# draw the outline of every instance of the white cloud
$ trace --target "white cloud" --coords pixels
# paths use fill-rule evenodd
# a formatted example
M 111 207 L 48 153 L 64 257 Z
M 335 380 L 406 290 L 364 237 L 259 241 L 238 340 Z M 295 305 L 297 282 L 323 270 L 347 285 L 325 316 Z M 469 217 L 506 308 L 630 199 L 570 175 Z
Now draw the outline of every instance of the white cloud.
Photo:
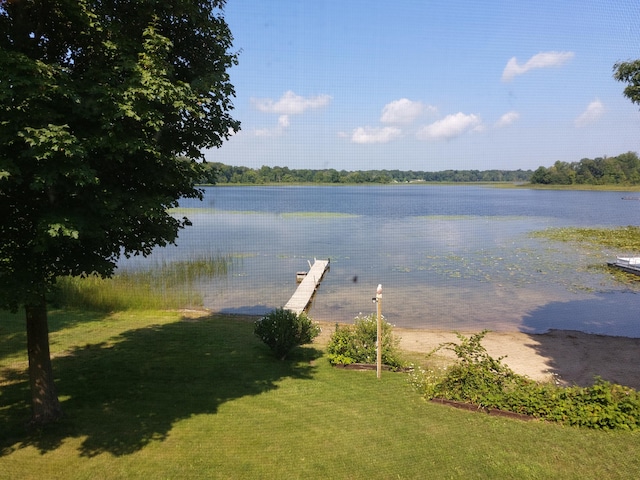
M 331 96 L 327 95 L 320 95 L 312 97 L 304 97 L 296 94 L 292 91 L 286 91 L 279 100 L 275 101 L 271 99 L 258 99 L 252 98 L 251 102 L 256 109 L 262 112 L 275 114 L 279 115 L 276 127 L 258 129 L 254 130 L 254 135 L 261 137 L 273 137 L 282 135 L 291 123 L 290 116 L 301 114 L 308 110 L 321 108 L 329 104 L 331 100 Z
M 432 106 L 426 105 L 418 101 L 413 101 L 403 98 L 398 100 L 391 102 L 384 106 L 380 120 L 380 122 L 384 123 L 407 124 L 411 123 L 426 110 L 430 112 L 435 112 L 436 108 Z
M 289 115 L 279 115 L 278 122 L 277 126 L 269 128 L 255 129 L 254 131 L 254 135 L 260 137 L 275 137 L 283 135 L 285 131 L 290 125 Z
M 271 99 L 250 99 L 257 110 L 266 113 L 273 113 L 283 115 L 291 115 L 302 114 L 307 110 L 321 108 L 329 104 L 332 98 L 331 96 L 325 94 L 311 97 L 304 97 L 296 94 L 292 91 L 286 91 L 279 100 L 275 101 Z
M 482 123 L 480 118 L 474 114 L 464 114 L 461 112 L 447 116 L 443 119 L 426 126 L 418 131 L 417 136 L 420 139 L 449 139 L 461 135 L 470 130 L 481 131 L 483 128 Z
M 542 52 L 533 56 L 523 65 L 518 64 L 516 57 L 512 57 L 508 62 L 502 74 L 502 81 L 507 82 L 512 80 L 515 76 L 523 74 L 534 69 L 559 66 L 567 62 L 574 56 L 574 52 Z
M 289 117 L 288 115 L 281 115 L 278 120 L 278 126 L 284 128 L 290 127 L 289 126 L 290 124 Z
M 575 123 L 576 127 L 583 127 L 596 122 L 600 118 L 604 112 L 604 105 L 598 98 L 589 104 L 586 109 L 581 115 L 576 118 Z
M 258 137 L 274 137 L 280 135 L 282 132 L 282 130 L 278 128 L 265 128 L 261 129 L 258 129 L 254 130 L 254 135 Z
M 362 144 L 383 143 L 387 143 L 399 137 L 403 133 L 398 127 L 385 127 L 381 128 L 363 127 L 354 128 L 351 138 L 351 142 Z
M 496 126 L 499 127 L 504 127 L 513 123 L 519 119 L 520 115 L 519 113 L 514 111 L 510 111 L 502 115 L 498 121 L 496 122 Z

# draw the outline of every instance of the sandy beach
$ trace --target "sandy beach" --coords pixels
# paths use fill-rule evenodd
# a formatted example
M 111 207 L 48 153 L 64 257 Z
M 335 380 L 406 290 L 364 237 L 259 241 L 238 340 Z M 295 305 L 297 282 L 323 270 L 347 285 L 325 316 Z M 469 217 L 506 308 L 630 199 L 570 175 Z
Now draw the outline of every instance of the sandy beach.
M 608 381 L 640 389 L 640 338 L 631 338 L 586 334 L 581 332 L 568 330 L 554 330 L 543 334 L 529 334 L 517 332 L 488 332 L 481 343 L 492 357 L 496 358 L 504 356 L 503 362 L 516 372 L 540 381 L 553 380 L 563 385 L 579 385 L 584 386 L 593 384 L 595 376 L 599 376 Z M 427 354 L 443 343 L 459 341 L 454 332 L 418 329 L 394 328 L 394 335 L 400 337 L 400 347 L 403 351 Z M 335 323 L 321 322 L 322 334 L 314 341 L 321 345 L 326 344 L 335 327 Z M 478 332 L 459 332 L 467 336 Z M 453 356 L 443 351 L 438 354 Z

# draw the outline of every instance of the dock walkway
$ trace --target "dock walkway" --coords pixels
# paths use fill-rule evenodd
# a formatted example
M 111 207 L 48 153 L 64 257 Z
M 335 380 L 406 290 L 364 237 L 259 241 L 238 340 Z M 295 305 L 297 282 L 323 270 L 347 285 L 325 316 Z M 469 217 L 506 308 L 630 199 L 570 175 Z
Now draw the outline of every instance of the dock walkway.
M 294 312 L 298 314 L 302 313 L 306 308 L 309 303 L 323 276 L 329 266 L 330 260 L 320 260 L 314 259 L 314 263 L 292 296 L 283 308 Z

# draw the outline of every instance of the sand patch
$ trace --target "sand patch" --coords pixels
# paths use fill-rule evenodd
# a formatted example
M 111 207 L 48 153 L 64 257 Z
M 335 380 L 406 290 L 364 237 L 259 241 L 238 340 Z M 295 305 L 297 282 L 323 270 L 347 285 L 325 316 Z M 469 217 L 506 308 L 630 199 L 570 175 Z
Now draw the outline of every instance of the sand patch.
M 593 384 L 595 376 L 599 376 L 608 381 L 640 389 L 640 339 L 587 334 L 582 332 L 567 330 L 553 330 L 544 334 L 529 334 L 518 332 L 488 332 L 481 343 L 494 358 L 505 356 L 503 362 L 516 372 L 539 381 L 553 380 L 563 385 L 578 385 L 585 386 Z M 444 342 L 459 342 L 455 332 L 419 329 L 394 328 L 394 334 L 400 337 L 400 347 L 403 351 L 428 354 Z M 335 328 L 335 323 L 321 322 L 322 334 L 314 341 L 319 345 L 326 345 Z M 461 332 L 465 337 L 477 332 Z

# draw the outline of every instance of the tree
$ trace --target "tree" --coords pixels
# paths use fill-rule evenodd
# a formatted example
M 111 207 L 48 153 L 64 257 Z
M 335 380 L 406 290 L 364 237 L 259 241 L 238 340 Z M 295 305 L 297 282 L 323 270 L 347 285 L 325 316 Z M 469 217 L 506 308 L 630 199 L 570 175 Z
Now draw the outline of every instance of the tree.
M 624 172 L 626 179 L 627 183 L 632 184 L 637 184 L 640 180 L 640 159 L 636 153 L 631 151 L 626 153 L 618 155 L 617 159 L 620 165 L 620 167 Z
M 176 219 L 166 212 L 182 197 L 202 198 L 195 184 L 202 176 L 201 149 L 217 147 L 240 127 L 230 116 L 234 91 L 227 70 L 237 62 L 237 54 L 231 52 L 232 36 L 223 17 L 224 0 L 175 0 L 167 3 L 148 0 L 11 0 L 0 2 L 0 307 L 14 310 L 25 307 L 33 424 L 45 424 L 61 416 L 49 354 L 46 296 L 58 275 L 112 275 L 120 255 L 148 255 L 154 247 L 174 243 L 179 230 L 190 224 L 187 218 Z
M 550 184 L 551 182 L 550 173 L 548 169 L 542 166 L 535 170 L 535 171 L 531 177 L 530 182 L 533 184 Z
M 625 88 L 623 94 L 634 103 L 640 104 L 640 59 L 633 61 L 616 63 L 613 68 L 614 70 L 614 78 L 617 80 L 628 84 Z

